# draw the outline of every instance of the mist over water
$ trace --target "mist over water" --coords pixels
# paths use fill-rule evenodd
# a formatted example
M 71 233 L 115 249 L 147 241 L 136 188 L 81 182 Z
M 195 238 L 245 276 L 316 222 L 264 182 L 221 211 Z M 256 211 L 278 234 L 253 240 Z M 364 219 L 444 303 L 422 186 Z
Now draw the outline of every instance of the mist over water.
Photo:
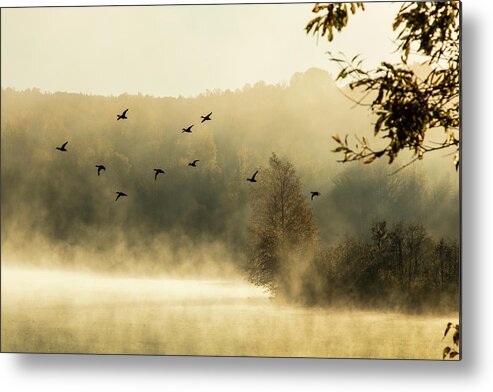
M 364 108 L 357 108 L 340 93 L 330 73 L 317 69 L 293 75 L 289 84 L 273 86 L 262 82 L 233 91 L 210 91 L 193 98 L 156 98 L 143 95 L 108 97 L 61 93 L 43 94 L 37 90 L 20 91 L 2 90 L 1 180 L 2 184 L 2 351 L 161 354 L 400 358 L 441 358 L 443 326 L 457 320 L 458 313 L 449 311 L 419 316 L 388 310 L 362 311 L 341 300 L 336 307 L 304 306 L 284 303 L 245 281 L 244 267 L 247 261 L 248 223 L 252 213 L 248 201 L 251 184 L 245 180 L 259 169 L 258 182 L 272 152 L 291 161 L 299 177 L 323 247 L 330 247 L 346 236 L 369 237 L 369 227 L 377 221 L 422 223 L 434 238 L 459 239 L 458 177 L 450 161 L 440 156 L 430 157 L 395 175 L 389 175 L 408 158 L 405 154 L 390 167 L 386 163 L 338 165 L 330 137 L 335 134 L 372 135 L 371 119 Z M 116 114 L 129 107 L 128 120 L 116 122 Z M 213 111 L 212 121 L 200 125 L 200 116 Z M 192 135 L 182 134 L 181 129 L 195 123 Z M 161 168 L 166 172 L 155 181 L 153 168 Z M 96 164 L 104 164 L 108 169 L 98 177 Z M 54 149 L 69 140 L 66 154 Z M 115 191 L 129 194 L 115 203 Z M 196 169 L 187 165 L 193 159 L 201 159 Z M 316 190 L 322 195 L 312 202 L 309 195 Z M 309 254 L 297 260 L 304 264 Z
M 261 290 L 240 280 L 216 280 L 111 278 L 90 273 L 78 273 L 4 268 L 2 272 L 2 351 L 101 353 L 124 354 L 274 356 L 353 358 L 404 358 L 441 359 L 443 329 L 448 321 L 457 322 L 453 314 L 417 316 L 388 312 L 378 312 L 295 306 L 276 302 Z

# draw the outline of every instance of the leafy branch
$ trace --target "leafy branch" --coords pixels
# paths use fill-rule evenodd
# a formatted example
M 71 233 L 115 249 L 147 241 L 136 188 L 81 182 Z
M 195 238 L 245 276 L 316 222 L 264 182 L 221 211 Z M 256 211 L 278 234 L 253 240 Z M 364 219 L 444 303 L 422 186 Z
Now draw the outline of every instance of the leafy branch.
M 349 9 L 348 4 L 340 3 L 332 3 L 324 4 L 316 3 L 312 11 L 313 13 L 326 12 L 326 15 L 318 16 L 309 21 L 305 28 L 307 34 L 311 32 L 313 35 L 322 36 L 326 35 L 329 42 L 333 40 L 334 34 L 333 29 L 340 31 L 347 25 L 348 21 L 349 11 L 353 14 L 355 14 L 358 8 L 364 10 L 364 4 L 360 2 L 361 3 L 349 3 Z
M 446 337 L 449 331 L 453 329 L 455 331 L 452 338 L 453 342 L 453 346 L 452 347 L 448 346 L 445 347 L 443 351 L 443 357 L 442 359 L 446 360 L 448 356 L 449 359 L 454 359 L 455 357 L 460 355 L 459 348 L 460 332 L 460 328 L 458 324 L 454 325 L 453 324 L 449 322 L 447 325 L 444 336 L 443 336 L 442 340 Z
M 392 164 L 400 151 L 407 149 L 413 152 L 413 160 L 404 166 L 424 157 L 425 153 L 455 147 L 454 167 L 459 168 L 459 80 L 460 76 L 459 61 L 459 3 L 452 1 L 447 2 L 425 2 L 403 3 L 393 23 L 393 30 L 400 30 L 396 41 L 397 51 L 401 52 L 401 64 L 392 64 L 384 61 L 376 69 L 366 70 L 359 55 L 349 60 L 344 56 L 334 56 L 329 52 L 330 60 L 338 65 L 340 69 L 337 80 L 349 79 L 349 89 L 363 92 L 363 98 L 356 100 L 349 98 L 357 105 L 368 106 L 376 116 L 374 127 L 374 135 L 389 141 L 383 149 L 373 149 L 363 137 L 354 147 L 348 144 L 347 137 L 343 140 L 337 135 L 332 138 L 339 144 L 333 151 L 344 154 L 341 162 L 362 160 L 366 164 L 386 155 Z M 329 41 L 333 38 L 331 26 L 340 31 L 347 23 L 348 8 L 345 4 L 321 6 L 317 4 L 314 9 L 314 13 L 326 10 L 327 14 L 309 22 L 306 28 L 307 32 L 313 31 L 322 35 L 326 33 Z M 425 78 L 419 78 L 408 64 L 409 56 L 413 52 L 427 58 L 421 65 L 429 72 Z M 444 130 L 444 137 L 441 142 L 433 146 L 426 145 L 425 135 L 429 130 L 438 128 Z M 351 12 L 356 12 L 356 3 L 351 3 Z M 340 15 L 337 20 L 334 15 Z

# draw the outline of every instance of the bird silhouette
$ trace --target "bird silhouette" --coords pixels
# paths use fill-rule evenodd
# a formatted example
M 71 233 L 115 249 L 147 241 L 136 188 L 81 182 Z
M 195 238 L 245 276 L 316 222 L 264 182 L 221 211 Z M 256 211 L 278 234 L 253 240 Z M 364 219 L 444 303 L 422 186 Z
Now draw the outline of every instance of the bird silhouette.
M 157 180 L 158 175 L 161 174 L 165 174 L 165 172 L 161 169 L 154 169 L 155 173 L 155 180 Z
M 126 114 L 127 113 L 129 109 L 127 109 L 129 108 L 125 109 L 121 115 L 119 113 L 117 116 L 117 121 L 121 119 L 124 120 L 122 119 L 127 119 Z
M 187 164 L 190 166 L 194 167 L 198 166 L 195 164 L 201 160 L 194 160 L 194 161 Z
M 195 125 L 192 125 L 187 128 L 182 128 L 182 133 L 192 133 L 191 128 Z
M 101 171 L 105 171 L 106 169 L 104 165 L 96 165 L 94 166 L 98 168 L 97 175 L 99 176 Z
M 65 152 L 67 151 L 66 148 L 67 143 L 68 145 L 68 141 L 67 141 L 60 147 L 56 147 L 56 149 L 60 151 Z
M 128 196 L 128 195 L 122 192 L 114 192 L 118 195 L 117 196 L 115 200 L 115 203 L 120 197 L 124 197 Z
M 247 178 L 246 180 L 253 183 L 256 182 L 257 182 L 255 178 L 258 172 L 258 169 L 253 175 L 251 178 Z
M 316 191 L 315 192 L 311 192 L 311 200 L 315 199 L 314 198 L 314 197 L 322 195 L 319 193 L 321 192 Z
M 206 121 L 210 121 L 211 119 L 212 112 L 211 112 L 205 116 L 201 116 L 202 120 L 201 123 L 202 123 Z

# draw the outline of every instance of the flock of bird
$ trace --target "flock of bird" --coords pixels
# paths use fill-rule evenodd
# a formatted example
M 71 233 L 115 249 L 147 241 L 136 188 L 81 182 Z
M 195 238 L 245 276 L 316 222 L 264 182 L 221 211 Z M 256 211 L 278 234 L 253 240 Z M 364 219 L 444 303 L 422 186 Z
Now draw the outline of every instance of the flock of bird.
M 117 114 L 117 121 L 124 120 L 128 119 L 127 115 L 128 109 L 127 107 L 121 114 Z M 99 164 L 94 166 L 97 168 L 97 174 L 99 177 L 102 171 L 106 171 L 106 166 Z M 154 176 L 155 180 L 157 180 L 159 174 L 165 174 L 165 171 L 160 168 L 154 168 L 155 175 Z M 212 111 L 210 113 L 201 117 L 201 123 L 204 123 L 206 121 L 211 121 Z M 246 179 L 249 182 L 253 183 L 257 182 L 256 177 L 259 171 L 258 169 L 251 177 Z M 55 148 L 62 152 L 67 152 L 66 147 L 69 141 L 67 141 L 60 146 Z M 117 190 L 116 195 L 115 203 L 120 197 L 125 197 L 129 196 L 125 193 Z M 182 128 L 182 133 L 192 133 L 192 127 L 195 125 L 193 124 L 186 128 Z M 197 167 L 197 163 L 201 161 L 198 159 L 196 159 L 188 163 L 188 166 L 193 167 Z M 311 201 L 317 196 L 321 196 L 320 192 L 316 191 L 311 193 Z

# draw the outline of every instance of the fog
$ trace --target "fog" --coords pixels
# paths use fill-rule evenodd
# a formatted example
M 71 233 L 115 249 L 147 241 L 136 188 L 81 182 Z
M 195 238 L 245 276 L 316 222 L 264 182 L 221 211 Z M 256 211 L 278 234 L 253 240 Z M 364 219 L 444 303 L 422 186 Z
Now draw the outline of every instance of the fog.
M 110 97 L 60 93 L 44 94 L 35 89 L 23 92 L 2 89 L 2 259 L 5 264 L 29 264 L 122 273 L 164 275 L 181 271 L 198 275 L 230 272 L 244 265 L 249 210 L 247 177 L 266 164 L 272 152 L 289 159 L 299 173 L 305 194 L 317 189 L 323 195 L 311 204 L 322 242 L 329 245 L 342 235 L 364 233 L 372 222 L 383 219 L 391 221 L 410 220 L 422 222 L 435 237 L 458 238 L 458 184 L 456 172 L 447 158 L 432 156 L 394 175 L 389 175 L 409 159 L 405 155 L 390 166 L 384 161 L 369 165 L 337 163 L 331 136 L 335 134 L 368 135 L 372 133 L 371 118 L 365 108 L 357 107 L 342 94 L 329 73 L 317 69 L 293 75 L 288 85 L 268 85 L 262 82 L 233 91 L 210 91 L 193 98 L 155 98 L 143 95 Z M 128 120 L 116 122 L 116 114 L 129 107 Z M 200 116 L 211 111 L 213 120 L 200 125 Z M 130 196 L 115 202 L 115 191 L 123 191 Z M 61 153 L 54 148 L 68 140 L 67 153 Z M 160 167 L 166 172 L 155 181 L 153 169 Z M 107 170 L 97 177 L 96 164 L 104 164 Z M 181 133 L 181 129 L 195 123 L 192 134 Z M 201 159 L 196 168 L 188 167 L 188 161 Z
M 457 322 L 456 314 L 416 316 L 387 312 L 351 311 L 342 309 L 309 308 L 277 303 L 270 299 L 259 289 L 240 281 L 110 278 L 92 273 L 87 274 L 7 268 L 2 270 L 2 351 L 29 352 L 195 355 L 272 356 L 352 358 L 385 358 L 440 359 L 444 344 L 451 344 L 448 340 L 442 341 L 444 327 L 449 321 Z
M 2 351 L 161 354 L 441 359 L 443 327 L 450 321 L 456 322 L 458 290 L 455 245 L 459 235 L 458 176 L 450 159 L 433 154 L 394 175 L 395 170 L 411 159 L 405 153 L 390 166 L 384 159 L 371 165 L 338 163 L 331 137 L 336 133 L 372 137 L 372 119 L 365 107 L 356 107 L 344 96 L 349 90 L 336 84 L 331 74 L 317 68 L 293 75 L 289 83 L 271 85 L 261 82 L 235 90 L 207 91 L 193 98 L 158 98 L 141 95 L 97 96 L 2 89 L 1 179 L 2 197 Z M 304 292 L 311 303 L 286 302 L 245 280 L 249 227 L 252 214 L 251 187 L 258 185 L 245 181 L 257 170 L 259 183 L 273 153 L 292 163 L 315 224 L 321 259 L 315 250 L 285 257 L 292 294 Z M 385 303 L 387 291 L 380 293 L 378 309 L 355 295 L 356 288 L 366 293 L 365 279 L 371 279 L 373 270 L 350 254 L 355 250 L 367 253 L 370 226 L 381 221 L 424 225 L 426 252 L 434 252 L 440 238 L 449 239 L 450 268 L 441 266 L 439 280 L 427 268 L 412 277 L 420 287 L 409 286 L 425 302 L 434 295 L 423 282 L 447 281 L 437 289 L 439 311 L 415 316 L 414 297 L 397 290 L 395 297 L 411 305 L 407 309 Z M 340 239 L 352 237 L 357 245 L 342 253 Z M 356 281 L 346 266 L 362 271 L 362 279 Z M 128 120 L 116 121 L 116 115 L 128 108 Z M 212 121 L 200 123 L 200 116 L 212 112 Z M 107 170 L 98 177 L 95 165 L 104 164 Z M 155 180 L 153 168 L 161 168 L 166 172 Z M 54 149 L 68 140 L 66 153 Z M 400 284 L 388 278 L 388 291 Z M 319 191 L 322 195 L 311 201 L 310 191 Z M 117 190 L 129 195 L 115 201 Z M 193 124 L 192 135 L 180 131 Z M 188 163 L 199 158 L 198 167 L 190 167 Z

